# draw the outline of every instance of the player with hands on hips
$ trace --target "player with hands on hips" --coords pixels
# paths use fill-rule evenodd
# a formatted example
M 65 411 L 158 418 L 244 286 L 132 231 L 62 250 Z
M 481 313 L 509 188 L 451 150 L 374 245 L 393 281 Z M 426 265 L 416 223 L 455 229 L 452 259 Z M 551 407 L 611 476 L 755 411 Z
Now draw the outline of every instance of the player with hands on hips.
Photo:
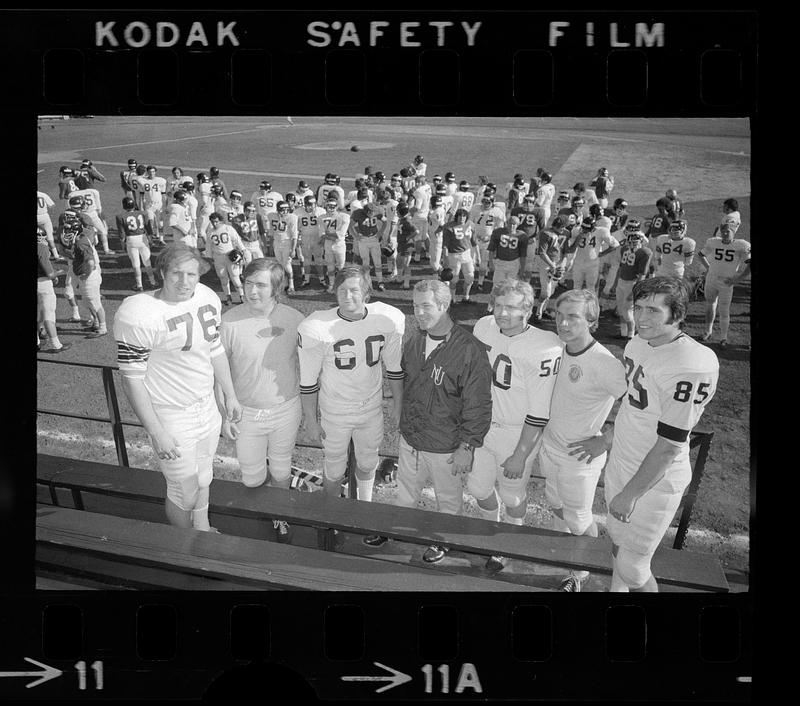
M 638 334 L 624 349 L 627 389 L 615 421 L 611 452 L 605 472 L 605 496 L 608 509 L 607 529 L 612 541 L 613 565 L 611 591 L 633 591 L 654 592 L 659 589 L 651 570 L 651 560 L 675 514 L 692 475 L 689 453 L 689 436 L 716 391 L 720 363 L 713 351 L 683 333 L 682 328 L 689 306 L 689 289 L 683 280 L 671 277 L 654 277 L 639 282 L 633 287 L 634 315 Z
M 593 290 L 584 289 L 566 291 L 556 301 L 556 322 L 558 337 L 565 345 L 550 404 L 550 417 L 544 429 L 539 456 L 539 466 L 546 480 L 545 494 L 555 516 L 554 529 L 578 535 L 599 536 L 592 510 L 596 487 L 605 462 L 608 444 L 601 432 L 614 403 L 627 389 L 624 367 L 605 347 L 594 339 L 593 332 L 597 327 L 600 311 L 598 297 Z M 578 592 L 588 575 L 588 571 L 571 571 L 561 584 L 561 591 Z
M 542 432 L 550 417 L 550 400 L 562 357 L 562 346 L 557 336 L 551 332 L 538 329 L 528 324 L 534 303 L 534 293 L 530 284 L 516 279 L 508 279 L 495 285 L 490 295 L 493 314 L 479 319 L 473 330 L 475 337 L 485 345 L 492 372 L 491 426 L 480 447 L 475 449 L 474 462 L 467 483 L 468 490 L 476 498 L 482 518 L 498 522 L 500 518 L 500 499 L 505 504 L 507 522 L 522 526 L 527 509 L 527 487 Z M 488 560 L 486 569 L 501 570 L 505 564 L 504 557 L 496 556 Z
M 115 316 L 114 331 L 123 386 L 134 412 L 149 435 L 167 486 L 165 506 L 167 518 L 173 526 L 211 531 L 208 518 L 209 489 L 213 476 L 213 462 L 221 427 L 221 409 L 229 421 L 238 422 L 242 409 L 235 395 L 228 362 L 219 334 L 221 304 L 218 295 L 198 281 L 208 266 L 197 250 L 181 243 L 172 243 L 159 254 L 156 266 L 163 284 L 159 290 L 132 295 L 123 301 Z M 215 400 L 215 382 L 222 398 Z
M 306 432 L 310 440 L 322 442 L 324 453 L 324 491 L 338 496 L 346 469 L 349 444 L 352 438 L 355 452 L 357 495 L 360 500 L 371 501 L 375 473 L 379 460 L 378 451 L 383 438 L 383 369 L 392 392 L 391 420 L 396 424 L 399 420 L 403 391 L 403 373 L 400 365 L 405 316 L 399 309 L 382 302 L 370 302 L 371 283 L 367 267 L 350 265 L 337 272 L 333 282 L 338 304 L 335 308 L 313 312 L 300 323 L 297 338 L 300 367 L 300 388 Z
M 704 291 L 705 307 L 705 330 L 698 340 L 707 341 L 711 338 L 717 307 L 719 306 L 721 338 L 719 343 L 722 348 L 726 348 L 730 322 L 730 309 L 735 285 L 750 274 L 751 246 L 748 241 L 740 238 L 734 238 L 734 224 L 726 222 L 719 227 L 718 235 L 708 239 L 698 255 L 701 262 L 706 271 Z
M 437 511 L 455 515 L 462 513 L 463 502 L 462 475 L 471 471 L 474 450 L 482 444 L 490 425 L 492 412 L 492 372 L 484 345 L 464 328 L 454 323 L 449 315 L 451 295 L 448 285 L 437 280 L 423 279 L 415 285 L 413 293 L 414 315 L 420 330 L 407 340 L 403 347 L 402 366 L 404 377 L 397 480 L 398 486 L 396 504 L 402 507 L 416 507 L 426 482 L 430 479 L 434 487 Z M 426 563 L 439 562 L 448 551 L 447 547 L 432 544 L 422 556 Z M 388 540 L 381 535 L 371 535 L 362 541 L 376 547 Z

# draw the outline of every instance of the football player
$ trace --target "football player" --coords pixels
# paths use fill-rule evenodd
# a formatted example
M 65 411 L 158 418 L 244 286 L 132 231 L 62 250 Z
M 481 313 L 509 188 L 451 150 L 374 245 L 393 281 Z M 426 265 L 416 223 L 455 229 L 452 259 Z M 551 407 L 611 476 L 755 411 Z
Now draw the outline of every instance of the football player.
M 674 219 L 684 219 L 685 213 L 682 202 L 680 201 L 676 190 L 671 188 L 665 192 L 665 197 L 670 200 L 671 204 L 670 209 L 669 209 Z
M 115 253 L 109 249 L 108 242 L 108 229 L 107 225 L 101 217 L 102 209 L 99 191 L 91 187 L 90 183 L 86 177 L 80 175 L 74 180 L 77 190 L 72 192 L 72 196 L 80 196 L 83 200 L 83 212 L 88 218 L 91 225 L 96 232 L 100 240 L 103 250 L 103 255 L 112 255 Z
M 514 174 L 514 181 L 506 184 L 507 192 L 507 201 L 509 210 L 512 210 L 520 205 L 523 197 L 528 191 L 529 184 L 524 181 L 524 176 L 520 173 Z
M 211 204 L 214 212 L 220 213 L 224 216 L 226 221 L 228 221 L 228 214 L 232 208 L 223 194 L 224 190 L 221 184 L 211 184 L 210 192 L 211 196 Z
M 298 208 L 302 207 L 301 205 L 303 204 L 306 196 L 315 196 L 313 191 L 305 180 L 301 180 L 298 182 L 298 186 L 294 193 L 296 196 L 296 200 L 299 205 Z
M 581 196 L 575 196 L 571 198 L 570 207 L 564 207 L 559 210 L 557 215 L 563 218 L 566 226 L 570 231 L 579 226 L 584 217 L 584 213 L 585 199 Z
M 589 208 L 589 215 L 594 219 L 596 228 L 604 228 L 610 231 L 613 223 L 610 217 L 605 215 L 605 210 L 598 204 L 592 204 Z
M 317 201 L 323 204 L 327 202 L 329 195 L 333 194 L 337 202 L 337 210 L 341 210 L 345 208 L 345 199 L 344 190 L 337 183 L 338 176 L 333 173 L 327 173 L 324 182 L 317 190 Z
M 196 229 L 187 200 L 186 192 L 179 190 L 174 193 L 173 202 L 169 205 L 168 212 L 167 229 L 172 237 L 172 242 L 182 242 L 191 247 L 197 247 L 197 238 Z
M 97 338 L 107 335 L 107 330 L 105 314 L 101 299 L 100 287 L 102 280 L 99 257 L 95 248 L 96 235 L 93 228 L 84 226 L 78 233 L 72 248 L 72 269 L 75 276 L 72 281 L 88 304 L 92 317 L 92 323 L 87 338 Z
M 163 177 L 157 176 L 157 168 L 152 165 L 148 165 L 146 169 L 147 177 L 140 182 L 143 189 L 142 206 L 146 214 L 151 225 L 151 232 L 156 239 L 163 245 L 164 243 L 161 220 L 163 211 L 163 196 L 166 192 L 167 188 L 166 180 Z
M 229 222 L 231 222 L 236 218 L 244 214 L 243 197 L 242 192 L 234 189 L 230 193 L 230 197 L 228 206 L 228 210 L 226 215 Z
M 430 202 L 430 207 L 427 222 L 428 234 L 430 245 L 430 260 L 434 275 L 437 274 L 444 268 L 444 262 L 442 258 L 443 248 L 443 229 L 447 220 L 445 207 L 442 201 L 442 197 L 438 195 L 432 195 Z
M 452 218 L 458 209 L 464 209 L 469 213 L 475 203 L 475 194 L 470 191 L 470 185 L 467 180 L 463 180 L 459 183 L 457 191 L 447 193 L 453 197 L 452 205 L 449 213 Z
M 511 219 L 517 223 L 518 229 L 523 230 L 531 239 L 535 237 L 541 229 L 545 227 L 547 221 L 544 209 L 536 205 L 537 197 L 533 194 L 526 194 L 522 196 L 522 203 L 511 209 L 510 213 Z
M 205 234 L 209 224 L 209 215 L 214 212 L 210 178 L 206 172 L 199 172 L 196 176 L 198 205 L 196 224 L 196 229 L 199 237 Z
M 391 196 L 394 200 L 398 201 L 404 194 L 399 173 L 396 173 L 391 176 L 389 188 L 391 192 L 392 196 Z
M 610 232 L 622 242 L 624 239 L 624 230 L 629 218 L 627 211 L 628 203 L 623 199 L 619 198 L 614 201 L 613 209 L 606 209 L 604 215 L 611 220 Z M 614 292 L 620 260 L 617 256 L 613 256 L 606 259 L 601 268 L 601 275 L 604 280 L 601 303 L 602 305 L 602 300 L 609 300 Z M 640 229 L 638 219 L 636 222 L 636 230 Z
M 588 208 L 593 204 L 598 203 L 597 197 L 593 189 L 587 189 L 584 182 L 577 182 L 573 187 L 574 196 L 581 197 L 585 203 L 583 217 L 588 216 Z
M 411 261 L 419 238 L 419 234 L 411 216 L 409 207 L 404 203 L 399 203 L 396 209 L 398 220 L 397 226 L 396 255 L 399 266 L 400 276 L 404 279 L 402 288 L 406 290 L 410 289 Z
M 170 243 L 160 254 L 156 265 L 163 285 L 155 292 L 143 292 L 126 298 L 119 307 L 114 320 L 114 332 L 123 387 L 135 414 L 149 435 L 167 486 L 165 508 L 168 521 L 174 526 L 212 532 L 208 519 L 209 489 L 213 476 L 213 462 L 221 427 L 220 407 L 231 422 L 239 422 L 242 410 L 233 389 L 228 362 L 219 334 L 221 304 L 218 295 L 198 281 L 208 266 L 197 250 L 180 243 Z M 215 383 L 223 399 L 215 401 Z
M 675 219 L 672 214 L 671 210 L 671 201 L 664 196 L 657 200 L 656 205 L 658 212 L 650 221 L 645 234 L 649 241 L 652 240 L 658 236 L 669 232 L 669 224 Z
M 258 487 L 268 480 L 271 486 L 289 489 L 291 478 L 291 461 L 302 412 L 299 391 L 297 341 L 297 329 L 304 316 L 300 312 L 278 301 L 285 287 L 285 272 L 277 262 L 256 257 L 245 266 L 243 274 L 245 296 L 243 304 L 223 313 L 220 335 L 229 362 L 235 395 L 242 405 L 241 421 L 223 420 L 222 429 L 225 436 L 234 440 L 243 484 L 247 487 Z M 279 539 L 288 539 L 288 526 L 285 521 L 272 520 Z M 253 233 L 258 237 L 257 225 Z
M 289 293 L 295 293 L 292 264 L 292 260 L 296 254 L 298 235 L 298 220 L 296 215 L 292 213 L 290 205 L 285 201 L 280 201 L 276 204 L 277 212 L 269 216 L 269 228 L 276 260 L 283 266 L 286 272 Z
M 455 299 L 455 293 L 459 278 L 459 273 L 463 272 L 464 280 L 462 302 L 469 302 L 470 289 L 474 280 L 475 267 L 480 264 L 480 253 L 474 225 L 469 218 L 469 212 L 465 209 L 458 209 L 455 214 L 454 219 L 443 228 L 443 246 L 446 260 L 454 275 L 449 283 L 453 305 L 459 303 Z
M 505 226 L 505 217 L 503 213 L 495 204 L 494 200 L 491 196 L 484 193 L 479 205 L 474 206 L 469 215 L 469 219 L 474 226 L 476 239 L 478 244 L 479 257 L 477 262 L 478 268 L 478 279 L 477 286 L 482 289 L 488 270 L 488 247 L 493 229 Z
M 91 160 L 83 158 L 79 170 L 80 174 L 82 175 L 92 184 L 97 181 L 102 182 L 106 182 L 105 176 L 96 168 Z
M 420 176 L 416 176 L 414 180 L 414 186 L 410 193 L 409 205 L 414 225 L 419 234 L 414 257 L 414 262 L 420 262 L 423 256 L 423 253 L 428 251 L 430 245 L 428 231 L 428 217 L 430 209 L 430 203 L 431 195 L 429 186 L 427 185 L 425 177 Z
M 151 286 L 156 288 L 156 282 L 150 260 L 151 253 L 147 233 L 147 223 L 145 215 L 141 210 L 137 209 L 133 198 L 127 196 L 122 199 L 123 213 L 116 216 L 116 225 L 120 240 L 128 255 L 134 272 L 135 284 L 132 291 L 143 292 L 141 264 L 144 264 Z
M 452 171 L 445 172 L 444 183 L 447 189 L 449 195 L 455 196 L 455 194 L 460 188 L 456 181 L 456 177 Z M 465 184 L 465 180 L 461 180 L 461 184 Z
M 452 218 L 454 200 L 454 196 L 448 193 L 446 186 L 442 183 L 433 186 L 434 195 L 439 197 L 445 214 L 445 221 L 451 220 Z
M 740 238 L 734 238 L 734 229 L 732 224 L 724 223 L 719 228 L 719 235 L 708 239 L 698 255 L 699 259 L 706 271 L 704 292 L 705 304 L 705 331 L 698 339 L 706 342 L 711 338 L 717 307 L 719 307 L 721 336 L 720 347 L 726 348 L 730 322 L 730 306 L 735 285 L 750 274 L 751 245 L 748 241 Z
M 414 157 L 413 162 L 414 167 L 416 172 L 416 175 L 421 176 L 426 176 L 427 169 L 427 165 L 424 161 L 423 156 L 418 154 Z
M 312 193 L 308 193 L 303 200 L 303 208 L 296 211 L 298 226 L 298 236 L 303 255 L 303 279 L 302 288 L 310 285 L 312 269 L 316 270 L 319 283 L 324 286 L 324 235 L 322 219 L 326 213 L 325 209 L 318 206 L 316 198 Z
M 612 542 L 613 568 L 610 591 L 615 592 L 639 591 L 654 592 L 659 589 L 651 571 L 651 560 L 674 516 L 692 476 L 689 454 L 689 435 L 716 391 L 719 369 L 717 357 L 712 351 L 683 333 L 682 327 L 689 305 L 688 288 L 683 280 L 667 277 L 653 277 L 637 283 L 633 288 L 634 314 L 638 335 L 625 346 L 624 355 L 628 388 L 615 420 L 610 457 L 605 470 L 605 496 L 608 509 L 607 530 Z
M 133 197 L 136 202 L 137 208 L 144 210 L 144 205 L 143 201 L 144 195 L 144 185 L 143 183 L 146 178 L 147 173 L 147 169 L 146 165 L 138 164 L 130 178 L 129 182 L 133 193 Z
M 483 441 L 483 445 L 475 449 L 473 465 L 467 479 L 467 488 L 476 499 L 482 518 L 496 522 L 500 519 L 499 498 L 505 505 L 507 522 L 523 526 L 527 505 L 527 487 L 542 431 L 548 422 L 551 396 L 562 357 L 562 344 L 554 333 L 534 328 L 527 323 L 534 305 L 534 294 L 530 285 L 514 278 L 495 284 L 489 298 L 495 314 L 483 317 L 475 324 L 473 335 L 485 345 L 493 373 L 491 389 L 491 426 Z M 504 557 L 496 556 L 488 560 L 486 569 L 501 570 L 505 564 Z
M 73 169 L 67 166 L 62 166 L 59 170 L 59 180 L 58 184 L 60 200 L 68 200 L 73 191 L 79 190 L 75 183 L 75 175 Z
M 609 170 L 605 167 L 599 168 L 595 177 L 590 183 L 597 202 L 603 209 L 607 208 L 609 196 L 614 187 L 614 178 L 609 174 Z
M 326 267 L 326 278 L 328 282 L 327 293 L 333 293 L 334 274 L 344 267 L 346 255 L 346 238 L 350 221 L 350 214 L 337 209 L 339 201 L 335 193 L 324 205 L 325 213 L 322 218 L 324 245 L 324 255 Z
M 716 227 L 712 237 L 718 236 L 721 225 L 727 223 L 730 227 L 733 237 L 741 225 L 741 215 L 739 211 L 739 207 L 738 200 L 733 198 L 728 198 L 723 202 L 722 207 L 723 216 L 721 220 L 720 225 Z
M 209 174 L 210 180 L 212 187 L 217 184 L 220 188 L 220 193 L 223 198 L 227 198 L 228 192 L 226 188 L 225 184 L 220 175 L 220 171 L 218 167 L 212 166 L 209 170 Z
M 620 321 L 620 338 L 631 340 L 635 334 L 634 313 L 634 305 L 632 296 L 633 286 L 648 276 L 652 255 L 652 251 L 645 246 L 645 237 L 639 229 L 639 221 L 629 220 L 624 231 L 626 236 L 625 247 L 621 249 L 616 290 L 616 306 Z
M 371 264 L 374 268 L 378 291 L 384 291 L 383 274 L 380 240 L 383 231 L 386 225 L 383 215 L 373 204 L 368 202 L 351 214 L 351 220 L 349 229 L 352 236 L 363 267 L 369 274 Z
M 397 237 L 397 231 L 399 219 L 397 212 L 398 203 L 393 197 L 393 192 L 387 188 L 376 191 L 377 204 L 376 209 L 382 215 L 385 225 L 381 237 L 382 254 L 389 269 L 389 281 L 396 281 L 398 274 L 397 260 L 398 256 Z
M 196 236 L 198 233 L 197 225 L 198 211 L 198 200 L 195 195 L 195 185 L 194 180 L 190 177 L 184 177 L 180 184 L 181 189 L 186 195 L 186 203 L 193 223 L 192 234 Z
M 390 417 L 394 425 L 399 422 L 403 385 L 401 358 L 405 316 L 399 309 L 382 302 L 370 302 L 371 284 L 367 267 L 347 266 L 336 274 L 333 284 L 339 306 L 314 312 L 300 323 L 298 330 L 301 399 L 307 435 L 312 441 L 322 441 L 324 453 L 324 491 L 339 496 L 346 467 L 349 443 L 352 438 L 355 452 L 357 495 L 360 500 L 371 501 L 375 471 L 379 463 L 378 450 L 383 438 L 383 368 L 393 395 Z
M 136 159 L 131 158 L 127 160 L 127 169 L 120 171 L 119 175 L 120 177 L 120 185 L 123 191 L 123 196 L 134 197 L 135 195 L 131 184 L 131 180 L 136 174 L 138 163 Z
M 167 189 L 167 193 L 171 198 L 174 197 L 175 192 L 182 188 L 182 183 L 185 177 L 181 168 L 176 166 L 171 169 L 171 177 L 168 183 Z
M 206 256 L 213 260 L 214 269 L 221 283 L 223 292 L 226 298 L 224 303 L 229 306 L 233 304 L 230 285 L 233 284 L 239 296 L 239 302 L 243 300 L 243 291 L 240 278 L 241 270 L 241 262 L 234 261 L 229 254 L 233 251 L 239 251 L 243 253 L 244 247 L 238 234 L 221 213 L 215 212 L 210 215 L 204 244 Z
M 624 368 L 619 360 L 592 336 L 597 327 L 600 311 L 597 294 L 589 289 L 566 291 L 556 301 L 556 323 L 558 337 L 565 345 L 549 408 L 549 420 L 542 435 L 542 443 L 539 453 L 539 466 L 546 479 L 545 494 L 555 516 L 555 529 L 576 535 L 599 536 L 592 510 L 596 487 L 606 460 L 606 444 L 600 432 L 614 404 L 627 390 Z M 561 584 L 561 591 L 579 593 L 582 581 L 588 577 L 588 571 L 571 571 Z
M 276 204 L 284 198 L 280 192 L 273 190 L 271 183 L 267 180 L 262 180 L 259 184 L 258 191 L 254 192 L 251 197 L 251 201 L 255 204 L 259 223 L 260 232 L 263 237 L 267 235 L 269 216 L 277 211 Z
M 575 229 L 567 248 L 570 258 L 572 269 L 573 286 L 576 290 L 585 288 L 596 290 L 599 277 L 600 259 L 607 257 L 619 248 L 619 243 L 607 228 L 596 228 L 594 219 L 590 216 L 583 219 L 580 229 Z
M 550 173 L 546 171 L 542 171 L 541 175 L 539 176 L 540 184 L 535 193 L 535 206 L 543 210 L 542 216 L 544 223 L 541 227 L 547 224 L 550 219 L 553 201 L 555 197 L 555 187 L 552 183 L 552 177 Z
M 493 282 L 493 289 L 497 288 L 500 283 L 510 279 L 518 280 L 525 279 L 527 255 L 529 240 L 527 233 L 517 228 L 513 223 L 510 227 L 505 225 L 495 229 L 492 233 L 487 251 L 489 259 L 488 270 L 494 271 Z M 490 297 L 487 313 L 492 313 L 492 301 Z
M 659 276 L 671 276 L 683 278 L 685 270 L 693 261 L 696 245 L 694 239 L 687 237 L 687 222 L 683 220 L 674 220 L 669 225 L 668 234 L 658 236 L 654 242 L 656 270 L 655 274 Z
M 248 201 L 243 204 L 244 212 L 238 216 L 234 218 L 231 224 L 239 235 L 244 249 L 244 262 L 245 266 L 255 259 L 264 258 L 264 254 L 258 224 L 256 207 L 252 202 Z
M 45 234 L 45 238 L 52 258 L 58 260 L 60 256 L 55 245 L 53 230 L 53 224 L 50 216 L 48 210 L 54 207 L 55 204 L 49 195 L 41 191 L 37 191 L 37 227 L 42 229 Z
M 53 284 L 63 272 L 54 270 L 49 259 L 49 247 L 47 237 L 43 228 L 37 226 L 37 256 L 38 266 L 37 289 L 37 349 L 44 353 L 57 354 L 69 349 L 72 344 L 60 342 L 56 325 L 56 311 L 57 299 L 53 288 Z M 47 345 L 42 350 L 39 334 L 42 329 Z
M 565 258 L 563 252 L 564 244 L 568 241 L 570 234 L 566 227 L 564 219 L 560 216 L 556 216 L 551 225 L 540 231 L 536 241 L 536 256 L 534 262 L 534 268 L 539 277 L 540 287 L 540 299 L 535 311 L 534 324 L 547 314 L 547 305 L 555 290 L 558 283 L 562 281 L 565 270 Z

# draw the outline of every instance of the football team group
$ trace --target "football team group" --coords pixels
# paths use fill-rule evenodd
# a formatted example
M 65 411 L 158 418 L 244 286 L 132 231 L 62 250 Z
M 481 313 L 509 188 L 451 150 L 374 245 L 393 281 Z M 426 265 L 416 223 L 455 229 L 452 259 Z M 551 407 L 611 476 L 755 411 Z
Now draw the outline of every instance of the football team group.
M 173 525 L 211 532 L 208 514 L 213 459 L 221 433 L 234 441 L 244 485 L 290 487 L 292 454 L 299 429 L 323 447 L 323 491 L 340 495 L 352 439 L 358 499 L 371 502 L 384 429 L 384 373 L 390 393 L 388 423 L 400 429 L 396 504 L 415 508 L 427 483 L 432 483 L 438 512 L 462 513 L 464 482 L 485 519 L 524 524 L 532 465 L 538 459 L 558 531 L 598 537 L 592 505 L 601 471 L 605 468 L 606 525 L 613 551 L 612 591 L 657 591 L 650 560 L 672 520 L 691 477 L 688 436 L 716 391 L 719 363 L 708 341 L 719 308 L 722 347 L 726 346 L 733 286 L 750 273 L 750 243 L 735 236 L 741 222 L 735 198 L 724 201 L 722 221 L 700 250 L 690 236 L 679 197 L 671 188 L 656 203 L 658 213 L 644 223 L 630 214 L 625 199 L 609 200 L 615 181 L 604 167 L 590 180 L 558 193 L 544 168 L 528 180 L 515 174 L 502 203 L 496 186 L 482 176 L 476 189 L 450 172 L 429 182 L 421 155 L 392 176 L 366 168 L 348 194 L 330 172 L 315 191 L 304 181 L 284 195 L 262 180 L 248 201 L 240 190 L 227 188 L 216 167 L 190 178 L 174 167 L 170 181 L 132 159 L 120 174 L 123 207 L 114 224 L 133 266 L 135 294 L 124 299 L 112 321 L 123 385 L 131 406 L 149 435 L 166 481 L 166 515 Z M 64 350 L 55 325 L 54 261 L 68 263 L 64 292 L 76 324 L 82 321 L 76 289 L 90 309 L 89 337 L 108 335 L 100 294 L 100 256 L 113 255 L 95 181 L 106 179 L 88 159 L 76 169 L 61 167 L 58 195 L 65 207 L 54 230 L 48 211 L 55 203 L 43 191 L 38 193 L 39 331 L 48 354 Z M 693 287 L 684 270 L 696 255 L 705 269 L 706 331 L 697 341 L 682 332 Z M 313 287 L 312 276 L 338 303 L 305 316 L 286 302 L 295 289 L 294 262 L 300 287 Z M 625 342 L 622 362 L 593 337 L 601 312 L 613 302 Z M 420 277 L 411 293 L 417 330 L 405 333 L 405 315 L 396 307 L 372 298 L 389 284 L 411 290 L 412 262 Z M 474 286 L 489 292 L 488 309 L 471 332 L 450 317 L 450 306 L 469 299 Z M 561 590 L 578 592 L 588 573 L 570 570 Z M 199 280 L 212 267 L 220 279 L 222 297 Z M 433 545 L 421 557 L 430 564 L 443 560 L 449 548 Z M 486 570 L 503 571 L 507 559 L 499 555 L 488 560 Z M 604 426 L 616 400 L 622 399 L 613 428 Z M 555 318 L 556 333 L 537 327 L 542 317 Z M 373 534 L 362 541 L 376 547 L 390 540 Z M 279 538 L 290 536 L 286 522 L 274 521 Z

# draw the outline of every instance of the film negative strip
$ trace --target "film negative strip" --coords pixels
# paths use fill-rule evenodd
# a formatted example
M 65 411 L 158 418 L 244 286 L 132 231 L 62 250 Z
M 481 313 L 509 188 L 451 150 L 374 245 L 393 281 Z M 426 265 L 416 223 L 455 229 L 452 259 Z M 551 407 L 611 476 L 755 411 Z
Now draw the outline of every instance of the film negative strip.
M 663 545 L 652 567 L 663 593 L 611 593 L 609 541 L 524 528 L 462 516 L 423 521 L 399 509 L 390 523 L 356 509 L 339 510 L 324 491 L 320 464 L 294 469 L 287 501 L 221 478 L 211 485 L 210 517 L 220 536 L 164 525 L 162 477 L 86 452 L 50 454 L 39 427 L 39 454 L 17 449 L 19 468 L 37 468 L 37 486 L 18 476 L 1 476 L 11 502 L 2 517 L 7 536 L 25 537 L 11 554 L 0 613 L 0 695 L 17 699 L 233 699 L 258 693 L 324 700 L 593 700 L 642 699 L 746 702 L 752 698 L 754 596 L 746 577 L 735 580 L 711 554 Z M 757 122 L 758 12 L 464 11 L 226 11 L 132 10 L 4 11 L 4 44 L 18 61 L 6 77 L 9 104 L 3 109 L 9 147 L 31 185 L 36 168 L 54 182 L 58 166 L 85 158 L 113 184 L 131 156 L 145 157 L 165 177 L 176 162 L 193 173 L 218 163 L 230 187 L 270 179 L 284 194 L 304 180 L 316 189 L 328 168 L 340 171 L 345 193 L 370 166 L 430 163 L 447 183 L 448 164 L 465 164 L 453 179 L 508 178 L 518 164 L 526 179 L 538 165 L 558 167 L 559 188 L 569 188 L 604 165 L 645 164 L 665 177 L 640 183 L 629 169 L 625 197 L 651 211 L 652 184 L 686 186 L 679 195 L 717 211 L 724 195 L 750 198 L 750 145 Z M 78 394 L 82 372 L 31 361 L 41 397 L 55 383 L 75 390 L 73 416 L 97 417 Z M 501 548 L 515 562 L 533 567 L 519 579 L 483 570 L 483 562 Z M 559 579 L 585 568 L 593 575 L 579 596 L 561 595 Z M 412 551 L 362 548 L 366 525 Z M 136 444 L 116 434 L 124 425 L 118 410 L 113 440 L 86 444 L 134 454 Z M 419 556 L 437 540 L 452 551 L 443 565 L 427 565 Z M 112 371 L 105 367 L 100 399 L 118 408 Z M 32 433 L 47 403 L 32 403 L 24 428 Z M 382 460 L 379 482 L 397 483 L 392 457 Z M 709 451 L 700 435 L 692 452 L 695 472 Z M 287 520 L 296 534 L 284 542 L 274 520 Z M 744 344 L 725 354 L 740 363 L 751 359 Z M 74 357 L 73 362 L 108 366 L 111 359 Z M 15 433 L 20 421 L 9 416 L 4 428 Z M 703 488 L 698 474 L 687 498 Z

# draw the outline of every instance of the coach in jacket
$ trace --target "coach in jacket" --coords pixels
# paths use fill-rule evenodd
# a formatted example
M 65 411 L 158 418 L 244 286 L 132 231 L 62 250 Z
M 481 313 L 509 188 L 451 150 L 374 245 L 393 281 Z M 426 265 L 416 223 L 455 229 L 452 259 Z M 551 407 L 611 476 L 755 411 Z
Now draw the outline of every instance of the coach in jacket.
M 462 507 L 462 474 L 471 471 L 474 447 L 481 446 L 490 426 L 492 411 L 492 373 L 484 344 L 462 327 L 454 324 L 448 312 L 452 296 L 448 284 L 437 280 L 422 280 L 414 286 L 413 296 L 414 314 L 421 331 L 409 339 L 403 347 L 402 366 L 405 374 L 400 428 L 397 505 L 415 507 L 428 477 L 432 480 L 439 512 L 460 514 Z M 438 561 L 447 553 L 445 548 L 434 546 L 428 548 L 422 559 L 430 563 Z

